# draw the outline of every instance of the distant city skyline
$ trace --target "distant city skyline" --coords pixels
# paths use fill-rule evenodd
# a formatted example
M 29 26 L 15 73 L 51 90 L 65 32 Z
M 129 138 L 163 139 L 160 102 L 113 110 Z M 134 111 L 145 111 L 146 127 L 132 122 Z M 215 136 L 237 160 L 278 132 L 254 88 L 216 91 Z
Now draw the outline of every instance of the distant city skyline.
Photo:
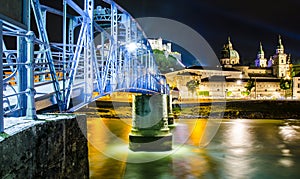
M 245 1 L 233 0 L 217 0 L 213 1 L 209 0 L 191 0 L 187 1 L 171 0 L 158 1 L 158 0 L 147 1 L 133 0 L 117 0 L 116 2 L 122 6 L 126 10 L 135 18 L 144 17 L 162 17 L 176 20 L 189 26 L 195 30 L 206 39 L 211 46 L 218 57 L 223 46 L 227 41 L 229 35 L 234 47 L 239 53 L 241 57 L 241 63 L 247 65 L 253 64 L 259 49 L 259 43 L 262 43 L 267 59 L 275 53 L 279 34 L 281 36 L 286 53 L 291 54 L 291 58 L 295 63 L 295 60 L 300 61 L 300 28 L 297 22 L 300 18 L 298 11 L 300 7 L 300 2 L 293 0 L 289 0 L 278 2 L 267 0 L 262 1 L 260 0 Z

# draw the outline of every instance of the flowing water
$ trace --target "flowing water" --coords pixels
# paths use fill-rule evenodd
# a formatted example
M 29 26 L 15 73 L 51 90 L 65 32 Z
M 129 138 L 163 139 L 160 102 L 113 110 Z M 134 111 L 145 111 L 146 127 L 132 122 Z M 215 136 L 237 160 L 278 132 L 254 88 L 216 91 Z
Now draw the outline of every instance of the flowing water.
M 167 178 L 236 178 L 240 179 L 251 178 L 300 178 L 300 122 L 293 120 L 243 120 L 239 119 L 231 120 L 222 120 L 219 128 L 215 136 L 206 147 L 198 146 L 201 142 L 205 125 L 208 120 L 202 119 L 182 119 L 177 121 L 176 127 L 172 129 L 174 146 L 174 150 L 167 152 L 133 152 L 128 149 L 128 135 L 130 131 L 131 119 L 91 118 L 88 121 L 89 152 L 90 170 L 90 178 Z

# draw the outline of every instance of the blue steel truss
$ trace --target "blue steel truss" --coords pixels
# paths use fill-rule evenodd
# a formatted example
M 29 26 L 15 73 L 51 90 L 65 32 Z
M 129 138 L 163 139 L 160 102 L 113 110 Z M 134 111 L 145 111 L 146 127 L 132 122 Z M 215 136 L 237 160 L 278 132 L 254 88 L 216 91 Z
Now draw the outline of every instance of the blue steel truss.
M 131 15 L 113 1 L 111 0 L 102 0 L 107 4 L 106 7 L 97 6 L 95 9 L 93 0 L 84 0 L 84 6 L 81 7 L 71 0 L 62 0 L 62 11 L 40 4 L 39 0 L 28 0 L 30 2 L 38 32 L 36 36 L 27 28 L 21 25 L 16 25 L 7 20 L 0 17 L 1 25 L 0 41 L 2 45 L 3 83 L 3 103 L 4 115 L 12 114 L 20 116 L 25 115 L 29 118 L 35 118 L 35 101 L 34 96 L 38 95 L 36 88 L 51 84 L 53 89 L 53 93 L 55 97 L 54 101 L 58 104 L 60 111 L 74 111 L 105 95 L 118 91 L 120 91 L 149 94 L 158 93 L 167 93 L 169 92 L 165 77 L 161 75 L 155 63 L 151 48 L 146 36 L 141 28 Z M 53 43 L 49 41 L 48 33 L 57 33 L 47 31 L 47 26 L 46 17 L 49 13 L 61 16 L 63 20 L 61 26 L 63 30 L 61 35 L 63 38 L 61 43 Z M 17 43 L 15 50 L 6 49 L 6 43 L 11 43 L 5 38 L 7 35 L 16 39 Z M 74 13 L 72 15 L 67 13 L 68 9 L 72 9 Z M 44 95 L 48 95 L 46 91 Z

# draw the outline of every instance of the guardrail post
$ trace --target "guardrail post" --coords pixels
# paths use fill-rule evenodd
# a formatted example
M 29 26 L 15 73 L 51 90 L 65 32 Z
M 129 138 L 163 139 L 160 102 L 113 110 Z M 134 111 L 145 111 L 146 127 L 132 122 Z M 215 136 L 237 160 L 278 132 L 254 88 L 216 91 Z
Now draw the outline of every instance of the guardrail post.
M 0 133 L 4 132 L 4 119 L 2 118 L 4 118 L 3 114 L 4 116 L 3 107 L 3 52 L 2 41 L 3 37 L 2 32 L 2 22 L 0 19 L 0 53 L 1 57 L 0 68 Z
M 27 73 L 27 102 L 26 119 L 33 119 L 31 120 L 37 119 L 36 113 L 35 102 L 34 96 L 36 92 L 35 93 L 34 84 L 34 40 L 35 36 L 33 32 L 31 31 L 30 31 L 25 35 L 27 35 L 26 39 L 27 45 L 27 59 L 26 63 Z
M 27 87 L 27 76 L 26 67 L 23 65 L 18 65 L 17 68 L 18 70 L 16 76 L 17 74 L 17 78 L 18 92 L 21 92 L 26 91 Z M 26 42 L 25 37 L 19 36 L 17 38 L 17 49 L 18 47 L 17 54 L 18 62 L 21 63 L 26 63 L 27 58 L 26 55 Z M 19 114 L 19 116 L 24 116 L 26 115 L 27 103 L 27 98 L 26 94 L 20 94 L 19 96 L 19 100 L 18 104 L 20 109 Z

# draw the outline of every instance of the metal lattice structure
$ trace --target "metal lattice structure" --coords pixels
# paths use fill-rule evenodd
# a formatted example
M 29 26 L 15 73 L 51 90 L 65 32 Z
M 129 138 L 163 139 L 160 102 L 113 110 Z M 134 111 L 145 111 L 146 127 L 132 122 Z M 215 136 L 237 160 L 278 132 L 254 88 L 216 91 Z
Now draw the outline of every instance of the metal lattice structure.
M 72 0 L 62 0 L 62 11 L 40 4 L 39 0 L 23 0 L 28 4 L 27 15 L 28 24 L 34 20 L 38 31 L 35 35 L 30 29 L 30 27 L 15 23 L 8 18 L 0 18 L 0 41 L 2 45 L 1 52 L 3 69 L 3 108 L 4 115 L 26 116 L 31 119 L 36 117 L 35 109 L 37 98 L 48 98 L 53 103 L 57 103 L 61 111 L 73 111 L 103 96 L 116 91 L 121 91 L 141 93 L 169 93 L 165 78 L 159 72 L 152 54 L 152 50 L 142 29 L 132 16 L 112 0 L 103 0 L 106 7 L 98 6 L 95 9 L 93 0 L 84 0 L 82 8 Z M 49 33 L 57 33 L 46 29 L 50 25 L 56 25 L 54 19 L 46 23 L 47 14 L 53 14 L 58 17 L 62 18 L 62 24 L 58 25 L 62 29 L 62 42 L 54 43 L 49 41 Z M 12 41 L 16 42 L 14 50 L 7 49 L 6 44 Z M 34 18 L 29 16 L 30 8 L 33 12 Z M 73 13 L 68 14 L 69 10 Z

